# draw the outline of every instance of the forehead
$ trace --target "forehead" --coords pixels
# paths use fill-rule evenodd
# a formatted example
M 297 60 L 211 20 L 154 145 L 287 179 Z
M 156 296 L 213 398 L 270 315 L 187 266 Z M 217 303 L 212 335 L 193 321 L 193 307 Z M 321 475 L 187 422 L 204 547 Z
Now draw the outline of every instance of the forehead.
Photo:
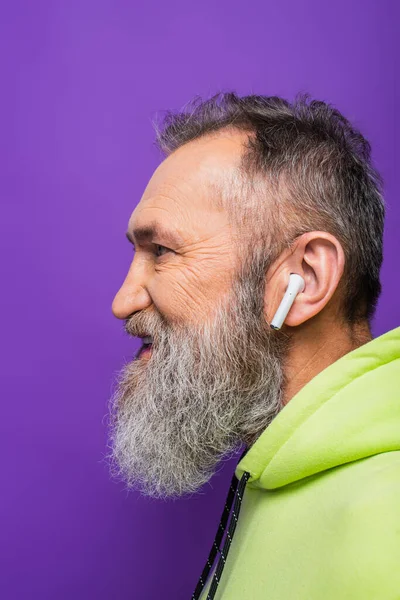
M 224 188 L 232 178 L 240 161 L 245 134 L 238 132 L 219 132 L 219 133 L 192 141 L 179 148 L 161 163 L 152 176 L 139 203 L 132 214 L 129 223 L 129 229 L 145 227 L 151 222 L 174 227 L 183 237 L 211 225 L 212 216 L 226 211 L 217 200 L 218 191 Z

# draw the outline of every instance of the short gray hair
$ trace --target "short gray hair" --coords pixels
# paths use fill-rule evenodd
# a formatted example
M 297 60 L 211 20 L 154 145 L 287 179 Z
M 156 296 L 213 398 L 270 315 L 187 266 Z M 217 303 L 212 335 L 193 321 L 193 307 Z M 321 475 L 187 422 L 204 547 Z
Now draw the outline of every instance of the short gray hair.
M 343 291 L 342 302 L 343 316 L 347 322 L 356 323 L 366 319 L 371 322 L 381 290 L 379 274 L 382 262 L 383 230 L 385 209 L 382 194 L 382 179 L 372 165 L 370 144 L 356 128 L 336 109 L 324 102 L 310 99 L 309 95 L 299 94 L 293 103 L 276 96 L 271 97 L 256 95 L 240 97 L 234 92 L 217 94 L 204 101 L 198 97 L 189 103 L 181 113 L 167 112 L 161 127 L 157 126 L 157 146 L 167 155 L 192 140 L 226 129 L 242 130 L 249 133 L 239 168 L 254 201 L 251 221 L 253 256 L 261 257 L 264 249 L 271 248 L 271 243 L 279 241 L 275 255 L 303 233 L 317 229 L 331 232 L 342 243 L 346 260 L 345 271 L 341 283 Z M 237 220 L 244 222 L 245 201 L 236 197 L 234 211 Z M 257 240 L 257 251 L 254 255 L 254 240 Z M 275 206 L 271 212 L 271 195 Z

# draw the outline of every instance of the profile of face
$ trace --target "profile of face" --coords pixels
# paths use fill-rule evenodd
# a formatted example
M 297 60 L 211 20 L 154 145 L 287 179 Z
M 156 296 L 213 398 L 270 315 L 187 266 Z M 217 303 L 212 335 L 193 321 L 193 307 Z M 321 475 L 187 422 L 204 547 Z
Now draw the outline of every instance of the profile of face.
M 243 270 L 228 210 L 213 202 L 213 191 L 224 185 L 224 177 L 238 162 L 242 150 L 243 134 L 226 134 L 192 141 L 175 151 L 156 170 L 129 221 L 128 236 L 135 245 L 134 257 L 125 280 L 113 301 L 112 309 L 115 316 L 125 321 L 125 330 L 133 336 L 152 336 L 152 346 L 124 366 L 119 374 L 116 388 L 110 400 L 110 456 L 112 473 L 122 478 L 128 485 L 151 497 L 173 497 L 195 492 L 211 478 L 219 462 L 237 452 L 242 444 L 251 445 L 281 409 L 281 395 L 283 375 L 282 358 L 285 352 L 285 339 L 271 330 L 264 316 L 265 268 L 254 264 Z

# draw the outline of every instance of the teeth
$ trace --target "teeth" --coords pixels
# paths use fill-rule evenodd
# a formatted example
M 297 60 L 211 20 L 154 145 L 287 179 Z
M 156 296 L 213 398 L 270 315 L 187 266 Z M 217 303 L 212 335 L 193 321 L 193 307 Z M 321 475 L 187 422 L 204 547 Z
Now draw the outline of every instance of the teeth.
M 152 344 L 153 340 L 151 336 L 147 336 L 143 338 L 143 343 L 146 344 Z

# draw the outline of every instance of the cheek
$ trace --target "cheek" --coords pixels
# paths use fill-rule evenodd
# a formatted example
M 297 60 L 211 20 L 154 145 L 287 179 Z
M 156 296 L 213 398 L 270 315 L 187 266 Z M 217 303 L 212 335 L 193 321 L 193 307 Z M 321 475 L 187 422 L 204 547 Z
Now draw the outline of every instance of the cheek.
M 196 268 L 192 266 L 168 268 L 164 267 L 154 274 L 149 291 L 156 308 L 171 322 L 201 322 L 212 313 L 214 308 L 219 300 L 229 293 L 232 283 L 232 274 L 230 269 L 215 268 L 211 260 L 209 264 L 199 264 Z

